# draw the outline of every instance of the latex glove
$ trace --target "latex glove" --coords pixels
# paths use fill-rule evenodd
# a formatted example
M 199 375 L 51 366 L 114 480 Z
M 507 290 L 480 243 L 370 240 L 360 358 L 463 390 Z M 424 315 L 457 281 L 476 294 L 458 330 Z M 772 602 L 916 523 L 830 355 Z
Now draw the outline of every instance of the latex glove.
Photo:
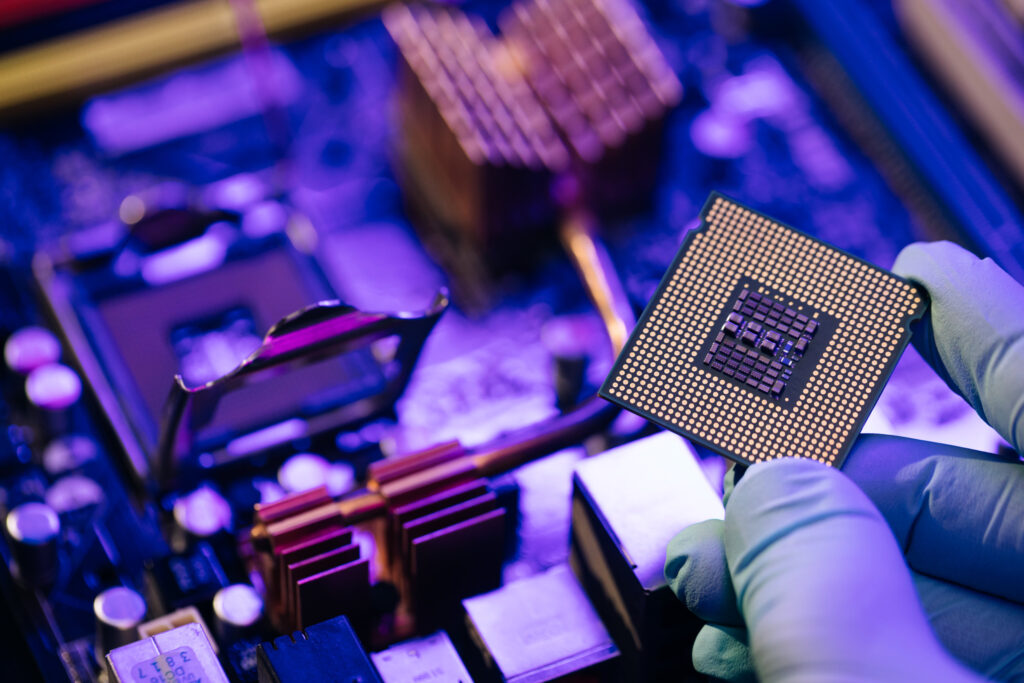
M 974 678 L 945 653 L 939 642 L 956 658 L 987 677 L 1003 680 L 1024 679 L 1024 465 L 975 451 L 892 437 L 862 436 L 839 473 L 810 460 L 780 460 L 752 467 L 734 489 L 728 479 L 725 521 L 710 521 L 685 529 L 669 545 L 665 574 L 673 589 L 697 616 L 709 622 L 695 641 L 693 656 L 698 671 L 729 680 L 799 681 L 960 681 Z M 950 243 L 910 246 L 901 253 L 894 270 L 923 284 L 932 299 L 930 312 L 914 334 L 923 356 L 1018 450 L 1024 435 L 1024 289 L 989 261 L 982 261 Z

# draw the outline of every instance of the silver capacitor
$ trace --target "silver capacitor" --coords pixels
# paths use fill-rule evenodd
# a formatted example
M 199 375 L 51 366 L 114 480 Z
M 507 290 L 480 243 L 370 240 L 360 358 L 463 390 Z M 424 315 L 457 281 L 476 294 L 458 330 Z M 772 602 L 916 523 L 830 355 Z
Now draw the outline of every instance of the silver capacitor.
M 249 584 L 233 584 L 219 590 L 215 595 L 212 602 L 215 619 L 215 629 L 219 642 L 230 642 L 251 634 L 255 630 L 263 614 L 264 602 L 258 592 Z
M 45 494 L 45 502 L 61 515 L 104 503 L 105 497 L 105 492 L 98 482 L 91 478 L 80 474 L 71 474 L 60 479 L 48 488 Z
M 11 541 L 11 547 L 19 581 L 28 586 L 36 588 L 44 588 L 50 586 L 56 580 L 59 570 L 59 558 L 58 543 L 61 527 L 59 516 L 49 505 L 37 502 L 29 502 L 16 507 L 9 512 L 5 521 L 6 532 Z
M 289 493 L 296 493 L 326 485 L 331 496 L 339 496 L 353 489 L 356 483 L 355 468 L 347 462 L 332 463 L 322 456 L 311 453 L 299 453 L 288 458 L 278 470 L 278 481 L 282 488 Z
M 18 374 L 25 375 L 39 367 L 60 361 L 61 349 L 60 344 L 56 336 L 46 328 L 35 326 L 28 326 L 20 329 L 11 334 L 4 344 L 4 359 L 7 367 Z
M 172 512 L 175 522 L 173 543 L 176 549 L 180 550 L 196 541 L 206 539 L 230 529 L 233 521 L 233 515 L 230 504 L 218 491 L 208 486 L 201 486 L 195 490 L 178 498 L 174 503 Z
M 585 383 L 593 343 L 588 340 L 596 339 L 594 319 L 583 316 L 561 316 L 548 321 L 541 329 L 541 341 L 551 356 L 557 407 L 565 412 L 578 405 Z
M 97 595 L 93 603 L 93 609 L 96 621 L 96 632 L 95 653 L 96 661 L 102 666 L 105 662 L 105 655 L 111 650 L 131 643 L 138 639 L 138 627 L 144 620 L 147 608 L 144 598 L 133 589 L 119 586 L 107 589 Z
M 55 477 L 71 472 L 94 460 L 100 454 L 100 445 L 89 436 L 77 434 L 70 434 L 55 439 L 48 444 L 43 451 L 42 456 L 43 466 L 48 474 Z
M 77 373 L 69 367 L 58 363 L 52 363 L 35 368 L 29 373 L 25 382 L 25 392 L 30 406 L 35 410 L 43 428 L 53 436 L 66 432 L 70 426 L 70 409 L 80 400 L 82 393 L 82 383 Z

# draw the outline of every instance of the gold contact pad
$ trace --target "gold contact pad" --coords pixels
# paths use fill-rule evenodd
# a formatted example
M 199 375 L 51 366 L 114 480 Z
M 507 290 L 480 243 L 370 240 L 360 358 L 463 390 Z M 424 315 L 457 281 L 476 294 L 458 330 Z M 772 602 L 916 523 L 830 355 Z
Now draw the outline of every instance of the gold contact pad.
M 607 397 L 691 437 L 740 462 L 754 463 L 786 456 L 806 457 L 831 465 L 840 464 L 890 370 L 909 337 L 909 322 L 924 311 L 921 293 L 911 284 L 718 195 L 705 210 L 703 229 L 695 234 L 668 280 L 624 350 L 603 391 Z M 807 383 L 792 408 L 783 408 L 777 400 L 750 392 L 697 363 L 697 356 L 741 278 L 750 278 L 793 298 L 786 304 L 797 309 L 801 301 L 839 321 Z

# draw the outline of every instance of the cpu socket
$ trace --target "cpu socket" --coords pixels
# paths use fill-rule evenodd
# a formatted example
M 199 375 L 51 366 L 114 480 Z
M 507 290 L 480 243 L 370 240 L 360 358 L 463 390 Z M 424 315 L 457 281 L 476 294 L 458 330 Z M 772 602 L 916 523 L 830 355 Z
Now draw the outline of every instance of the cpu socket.
M 223 219 L 178 243 L 150 248 L 129 233 L 100 253 L 41 252 L 32 265 L 41 293 L 135 472 L 145 481 L 170 489 L 293 441 L 390 413 L 407 382 L 423 343 L 448 301 L 441 292 L 423 314 L 388 315 L 362 312 L 338 302 L 316 259 L 295 247 L 283 232 L 254 240 Z

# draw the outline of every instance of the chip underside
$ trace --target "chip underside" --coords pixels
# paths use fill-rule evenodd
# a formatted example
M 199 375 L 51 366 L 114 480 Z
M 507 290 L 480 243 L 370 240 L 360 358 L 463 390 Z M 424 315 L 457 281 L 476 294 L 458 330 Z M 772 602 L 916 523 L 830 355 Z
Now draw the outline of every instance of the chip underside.
M 753 463 L 785 456 L 809 457 L 833 466 L 840 466 L 910 337 L 909 324 L 925 313 L 922 292 L 909 282 L 715 193 L 702 209 L 702 226 L 688 236 L 601 389 L 601 396 L 741 463 Z

